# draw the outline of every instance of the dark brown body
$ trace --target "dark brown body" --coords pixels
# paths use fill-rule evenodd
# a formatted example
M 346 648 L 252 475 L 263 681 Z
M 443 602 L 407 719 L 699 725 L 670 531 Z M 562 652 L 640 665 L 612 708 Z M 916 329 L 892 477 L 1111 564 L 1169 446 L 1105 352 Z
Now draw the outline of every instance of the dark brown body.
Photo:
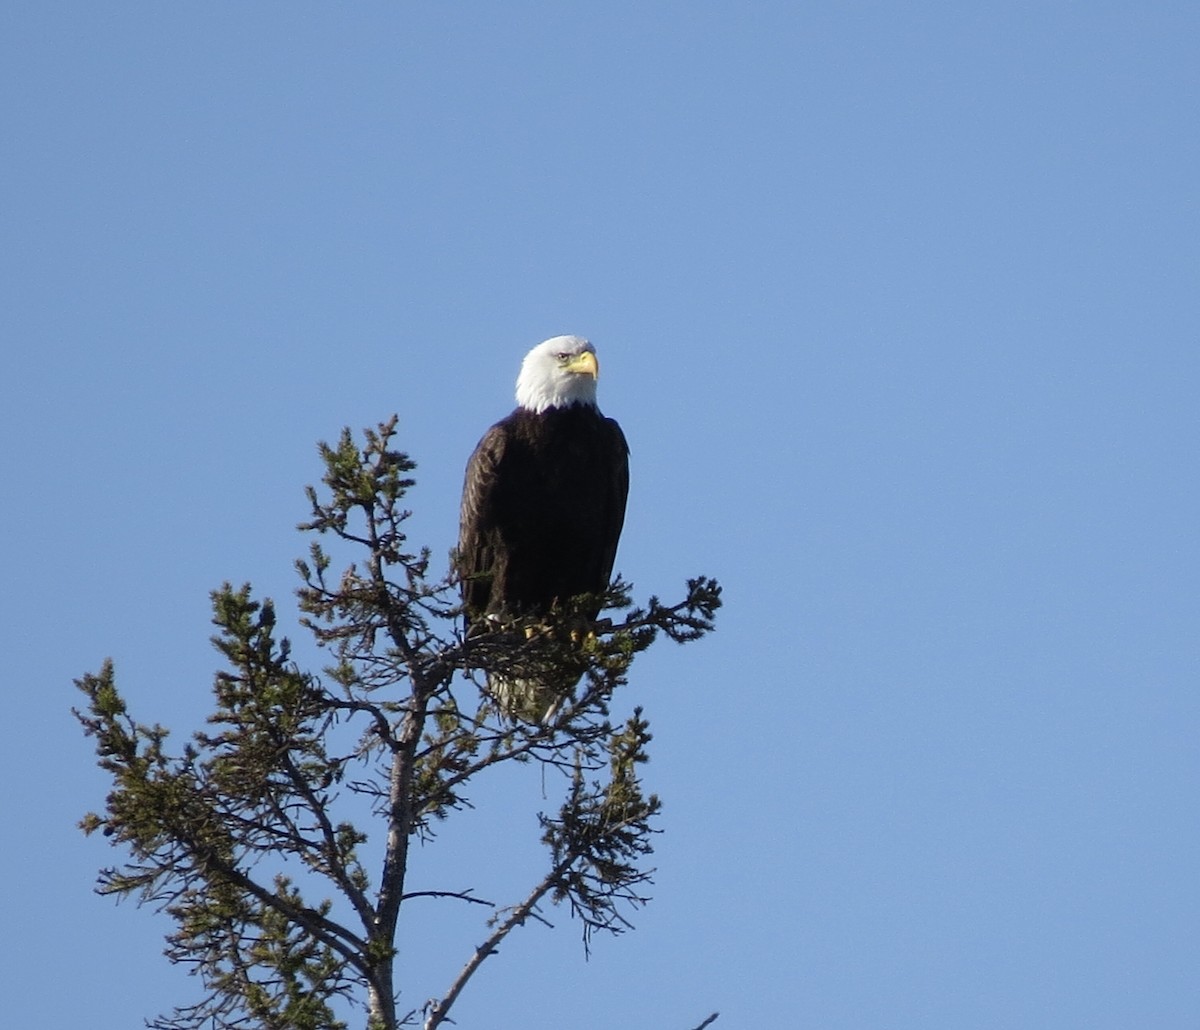
M 601 593 L 609 584 L 623 522 L 628 488 L 628 448 L 620 427 L 589 404 L 534 413 L 520 407 L 484 435 L 468 462 L 462 502 L 458 559 L 468 623 L 490 614 L 539 615 L 582 593 Z M 596 611 L 582 613 L 594 618 Z

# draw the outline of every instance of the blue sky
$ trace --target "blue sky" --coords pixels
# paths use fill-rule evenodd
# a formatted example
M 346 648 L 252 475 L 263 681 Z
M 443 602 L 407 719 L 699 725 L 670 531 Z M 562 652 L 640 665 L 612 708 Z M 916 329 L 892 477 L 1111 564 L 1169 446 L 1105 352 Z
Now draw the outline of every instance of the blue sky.
M 186 735 L 204 718 L 217 657 L 208 643 L 208 590 L 248 579 L 289 613 L 306 484 L 319 477 L 314 442 L 400 413 L 403 444 L 419 462 L 413 537 L 444 555 L 454 541 L 463 462 L 485 426 L 509 411 L 519 358 L 544 336 L 580 332 L 600 349 L 602 407 L 622 422 L 634 452 L 631 507 L 617 566 L 642 595 L 676 596 L 689 575 L 718 576 L 728 599 L 714 637 L 681 650 L 663 643 L 636 667 L 627 702 L 645 705 L 657 737 L 646 783 L 666 800 L 654 900 L 624 939 L 599 941 L 588 963 L 564 914 L 511 940 L 459 1003 L 461 1027 L 690 1027 L 720 1009 L 719 1028 L 1195 1027 L 1200 1015 L 1198 508 L 1200 9 L 1185 3 L 916 3 L 98 4 L 9 1 L 1 12 L 0 308 L 8 711 L 2 731 L 7 1008 L 13 1026 L 124 1028 L 190 997 L 192 983 L 160 957 L 164 919 L 92 895 L 95 868 L 117 856 L 72 828 L 106 788 L 71 717 L 72 679 L 111 655 L 135 713 Z M 529 793 L 504 787 L 501 811 L 465 818 L 445 846 L 503 858 L 478 875 L 480 892 L 514 890 L 537 859 Z M 409 932 L 402 986 L 412 1004 L 443 991 L 481 933 L 474 913 L 431 908 Z M 418 868 L 433 881 L 458 862 L 429 849 Z

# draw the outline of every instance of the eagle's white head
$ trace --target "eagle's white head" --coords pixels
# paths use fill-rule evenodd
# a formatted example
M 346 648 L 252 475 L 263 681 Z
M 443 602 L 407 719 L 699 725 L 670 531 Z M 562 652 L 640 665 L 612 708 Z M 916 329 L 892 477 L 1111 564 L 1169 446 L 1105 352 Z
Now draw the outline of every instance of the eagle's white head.
M 598 363 L 593 345 L 587 340 L 577 336 L 565 335 L 551 338 L 534 347 L 525 357 L 516 383 L 516 400 L 522 408 L 538 413 L 554 407 L 566 407 L 579 404 L 595 406 L 598 374 Z

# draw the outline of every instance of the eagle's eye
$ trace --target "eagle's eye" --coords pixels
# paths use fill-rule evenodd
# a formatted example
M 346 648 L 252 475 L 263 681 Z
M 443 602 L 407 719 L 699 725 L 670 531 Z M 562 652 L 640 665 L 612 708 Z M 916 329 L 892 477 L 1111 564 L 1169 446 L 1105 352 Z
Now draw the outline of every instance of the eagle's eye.
M 567 362 L 571 357 L 570 353 L 564 352 L 559 352 L 556 356 L 557 360 L 561 363 Z

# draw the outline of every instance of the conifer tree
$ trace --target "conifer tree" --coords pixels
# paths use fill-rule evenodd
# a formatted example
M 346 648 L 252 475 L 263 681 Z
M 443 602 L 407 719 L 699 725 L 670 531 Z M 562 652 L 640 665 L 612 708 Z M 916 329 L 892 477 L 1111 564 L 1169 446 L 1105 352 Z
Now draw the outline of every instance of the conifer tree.
M 626 684 L 631 662 L 662 635 L 687 643 L 711 630 L 721 591 L 711 578 L 691 579 L 681 602 L 633 607 L 628 585 L 617 580 L 601 599 L 614 617 L 599 620 L 586 637 L 518 623 L 465 637 L 454 575 L 431 579 L 429 551 L 409 547 L 403 503 L 415 464 L 395 447 L 395 416 L 357 441 L 347 429 L 335 446 L 321 445 L 323 487 L 307 489 L 312 515 L 299 529 L 313 535 L 307 559 L 298 562 L 300 623 L 329 657 L 320 672 L 302 669 L 278 629 L 275 606 L 246 587 L 223 586 L 212 594 L 215 645 L 225 661 L 213 684 L 215 706 L 206 727 L 173 751 L 165 727 L 136 720 L 118 690 L 111 662 L 76 682 L 87 698 L 78 716 L 113 784 L 103 809 L 80 823 L 86 832 L 101 831 L 125 857 L 100 873 L 98 892 L 157 905 L 173 920 L 166 955 L 198 975 L 202 997 L 148 1023 L 159 1029 L 335 1030 L 358 1005 L 368 1030 L 442 1026 L 473 975 L 512 931 L 553 903 L 563 906 L 581 925 L 585 948 L 595 932 L 620 933 L 630 927 L 629 910 L 646 902 L 652 836 L 661 801 L 641 785 L 652 734 L 641 707 L 619 723 L 610 718 L 610 700 Z M 424 889 L 409 882 L 409 850 L 414 841 L 435 842 L 438 825 L 465 806 L 478 779 L 509 763 L 540 763 L 562 786 L 561 802 L 538 816 L 547 857 L 544 872 L 523 895 L 501 904 L 477 897 L 473 890 Z M 488 908 L 485 935 L 440 986 L 409 984 L 397 967 L 396 934 L 407 900 L 431 896 Z M 497 705 L 485 688 L 487 670 L 518 676 L 565 669 L 581 676 L 547 720 L 529 721 Z M 353 551 L 355 560 L 336 572 L 332 549 Z

